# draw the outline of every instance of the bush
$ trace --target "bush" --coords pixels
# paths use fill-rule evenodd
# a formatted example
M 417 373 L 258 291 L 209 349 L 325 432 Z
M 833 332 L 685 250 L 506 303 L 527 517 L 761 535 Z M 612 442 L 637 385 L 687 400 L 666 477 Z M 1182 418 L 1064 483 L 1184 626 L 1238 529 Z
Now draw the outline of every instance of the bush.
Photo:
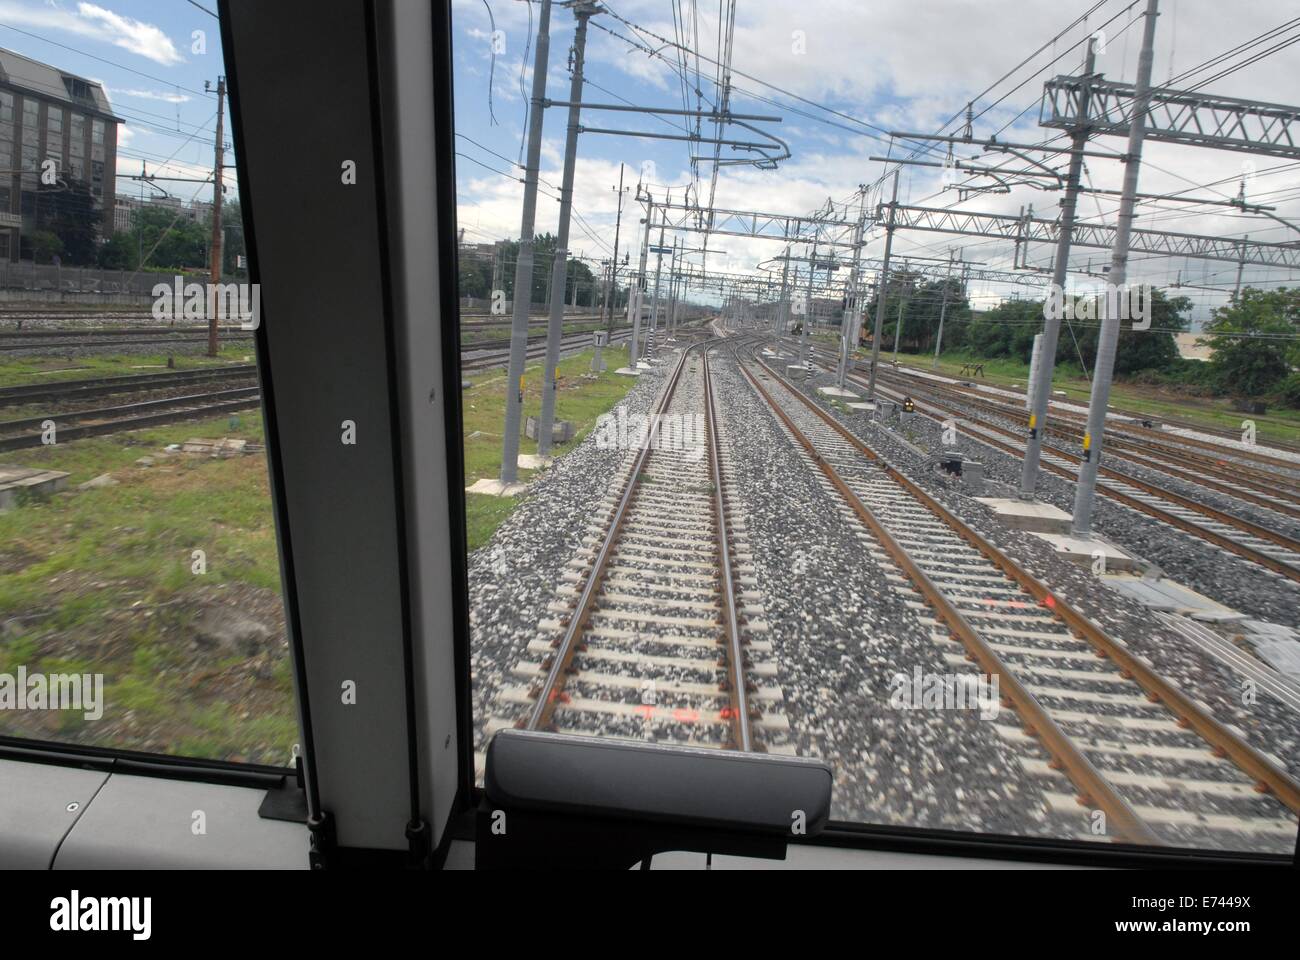
M 1283 380 L 1276 393 L 1274 401 L 1280 405 L 1300 410 L 1300 372 L 1292 372 Z

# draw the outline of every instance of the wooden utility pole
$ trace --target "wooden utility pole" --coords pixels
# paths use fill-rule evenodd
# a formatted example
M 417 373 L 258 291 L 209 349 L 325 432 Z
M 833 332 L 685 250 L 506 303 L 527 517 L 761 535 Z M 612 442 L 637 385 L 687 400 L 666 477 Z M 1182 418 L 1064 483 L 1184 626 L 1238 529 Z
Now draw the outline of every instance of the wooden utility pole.
M 218 292 L 216 288 L 221 279 L 222 255 L 222 228 L 221 221 L 223 190 L 222 180 L 224 147 L 224 129 L 223 125 L 225 85 L 224 77 L 219 77 L 217 83 L 217 98 L 218 102 L 213 177 L 214 187 L 211 251 L 208 330 L 208 356 L 215 357 L 219 354 L 218 334 L 219 330 L 219 319 L 217 315 Z

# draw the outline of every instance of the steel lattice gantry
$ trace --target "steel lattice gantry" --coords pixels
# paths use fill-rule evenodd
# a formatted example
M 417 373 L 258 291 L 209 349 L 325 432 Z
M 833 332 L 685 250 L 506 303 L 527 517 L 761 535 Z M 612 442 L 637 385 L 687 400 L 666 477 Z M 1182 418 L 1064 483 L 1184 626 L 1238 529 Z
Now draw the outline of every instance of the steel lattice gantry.
M 789 243 L 812 242 L 816 235 L 818 245 L 852 246 L 851 238 L 836 242 L 817 232 L 832 229 L 851 232 L 858 222 L 814 216 L 805 216 L 712 208 L 713 223 L 710 227 L 703 222 L 711 210 L 707 208 L 655 201 L 650 204 L 663 213 L 662 227 L 670 231 L 691 232 L 772 240 Z
M 876 221 L 883 224 L 890 215 L 894 228 L 1006 239 L 1010 241 L 1057 243 L 1060 224 L 1056 220 L 979 212 L 914 206 L 881 204 Z M 1300 269 L 1300 243 L 1269 243 L 1239 239 L 1137 229 L 1132 229 L 1131 252 L 1229 262 L 1289 269 Z M 1073 228 L 1072 246 L 1111 250 L 1116 227 L 1077 221 Z
M 1300 159 L 1300 107 L 1273 104 L 1158 87 L 1151 89 L 1144 136 L 1148 139 Z M 1132 117 L 1135 90 L 1133 85 L 1093 77 L 1059 76 L 1045 82 L 1039 121 L 1042 126 L 1071 130 L 1079 125 L 1079 118 L 1084 115 L 1093 132 L 1127 136 Z

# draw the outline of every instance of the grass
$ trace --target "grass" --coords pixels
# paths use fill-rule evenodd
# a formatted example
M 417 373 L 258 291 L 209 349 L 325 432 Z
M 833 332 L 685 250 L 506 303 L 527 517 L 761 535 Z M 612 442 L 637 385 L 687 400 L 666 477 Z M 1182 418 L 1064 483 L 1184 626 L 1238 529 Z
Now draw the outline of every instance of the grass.
M 602 354 L 607 371 L 590 377 L 591 350 L 561 360 L 558 369 L 559 386 L 555 417 L 575 423 L 574 440 L 552 448 L 557 456 L 576 446 L 593 427 L 599 415 L 615 407 L 636 382 L 634 378 L 613 373 L 627 363 L 627 348 L 603 347 Z M 502 428 L 505 412 L 506 371 L 498 368 L 467 377 L 472 386 L 462 391 L 466 486 L 481 478 L 499 476 L 502 456 Z M 466 494 L 467 543 L 471 551 L 485 544 L 518 504 L 520 497 L 496 497 L 479 494 Z M 541 364 L 527 366 L 525 374 L 524 417 L 540 415 L 542 376 Z M 520 454 L 536 454 L 537 443 L 523 435 L 520 444 Z M 520 479 L 527 481 L 536 471 L 520 469 Z
M 74 711 L 0 712 L 0 734 L 202 757 L 282 764 L 298 735 L 290 669 L 284 642 L 278 555 L 264 456 L 164 455 L 165 446 L 200 436 L 263 443 L 261 414 L 252 409 L 235 418 L 223 417 L 29 449 L 4 456 L 5 463 L 68 472 L 68 490 L 53 495 L 28 497 L 18 507 L 0 514 L 0 672 L 87 673 L 104 675 L 105 716 L 93 722 Z M 636 381 L 611 372 L 626 363 L 627 349 L 605 348 L 606 372 L 589 378 L 590 352 L 561 360 L 558 417 L 575 421 L 576 439 L 555 452 L 574 446 Z M 504 370 L 473 372 L 463 393 L 467 482 L 499 473 L 505 390 Z M 253 651 L 201 643 L 200 620 L 216 609 L 250 617 L 270 629 L 272 637 Z M 521 499 L 469 496 L 470 548 L 481 546 Z M 93 369 L 67 373 L 76 378 L 130 373 L 150 357 L 93 357 L 76 363 Z M 0 364 L 0 382 L 31 382 L 43 365 L 24 358 Z M 525 415 L 540 412 L 540 364 L 525 373 Z M 76 486 L 106 473 L 117 483 L 79 491 Z M 194 550 L 205 552 L 206 573 L 196 574 L 191 567 Z M 177 366 L 203 366 L 212 360 L 178 356 Z M 524 438 L 520 452 L 536 453 L 536 443 Z M 153 466 L 136 463 L 147 455 Z
M 85 722 L 80 713 L 16 714 L 0 719 L 0 731 L 22 735 L 207 757 L 282 763 L 298 735 L 288 662 L 278 638 L 283 634 L 278 557 L 264 456 L 254 454 L 218 459 L 191 455 L 159 456 L 164 446 L 195 437 L 232 437 L 262 443 L 262 417 L 254 410 L 240 415 L 32 449 L 6 456 L 6 462 L 69 472 L 69 491 L 33 498 L 0 516 L 0 672 L 13 673 L 19 664 L 31 671 L 104 674 L 106 709 L 101 722 Z M 199 651 L 191 634 L 195 616 L 212 603 L 255 614 L 274 634 L 266 651 L 251 657 Z M 79 491 L 75 485 L 107 472 L 118 484 Z M 191 572 L 193 550 L 206 553 L 206 574 Z M 156 457 L 154 467 L 135 464 L 145 455 Z
M 27 356 L 16 358 L 0 358 L 0 387 L 75 380 L 165 372 L 167 368 L 168 354 L 125 354 L 121 355 L 96 355 L 74 358 Z M 222 367 L 235 363 L 253 362 L 252 346 L 251 342 L 224 346 L 217 358 L 191 355 L 172 355 L 175 370 L 191 370 L 215 366 Z
M 1300 443 L 1300 411 L 1276 408 L 1263 415 L 1248 414 L 1232 409 L 1227 399 L 1190 396 L 1169 387 L 1116 381 L 1112 386 L 1110 404 L 1113 408 L 1163 419 L 1174 419 L 1201 427 L 1240 432 L 1245 419 L 1256 422 L 1258 442 Z M 940 356 L 937 372 L 954 377 L 962 376 L 961 367 L 968 362 L 984 363 L 984 376 L 973 381 L 1013 389 L 1026 389 L 1028 374 L 1028 364 L 1005 358 L 988 360 L 959 353 L 945 353 Z M 1087 406 L 1092 386 L 1080 368 L 1070 363 L 1055 367 L 1053 389 L 1066 392 L 1065 400 Z M 930 371 L 934 355 L 899 353 L 899 364 Z M 892 360 L 892 352 L 882 351 L 882 361 Z

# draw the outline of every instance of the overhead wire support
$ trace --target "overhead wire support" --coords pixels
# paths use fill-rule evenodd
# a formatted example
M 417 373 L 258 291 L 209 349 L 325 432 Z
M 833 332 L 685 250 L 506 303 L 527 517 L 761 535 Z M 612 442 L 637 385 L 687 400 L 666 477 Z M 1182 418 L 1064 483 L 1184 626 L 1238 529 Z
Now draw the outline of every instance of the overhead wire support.
M 1097 476 L 1100 465 L 1112 375 L 1118 342 L 1121 307 L 1119 291 L 1123 290 L 1127 277 L 1127 268 L 1135 205 L 1150 91 L 1150 80 L 1154 56 L 1154 37 L 1159 0 L 1147 0 L 1142 46 L 1140 54 L 1126 154 L 1127 158 L 1123 183 L 1124 194 L 1117 214 L 1107 295 L 1103 299 L 1103 319 L 1098 342 L 1087 421 L 1082 442 L 1083 456 L 1076 485 L 1071 531 L 1074 535 L 1085 538 L 1090 535 Z

